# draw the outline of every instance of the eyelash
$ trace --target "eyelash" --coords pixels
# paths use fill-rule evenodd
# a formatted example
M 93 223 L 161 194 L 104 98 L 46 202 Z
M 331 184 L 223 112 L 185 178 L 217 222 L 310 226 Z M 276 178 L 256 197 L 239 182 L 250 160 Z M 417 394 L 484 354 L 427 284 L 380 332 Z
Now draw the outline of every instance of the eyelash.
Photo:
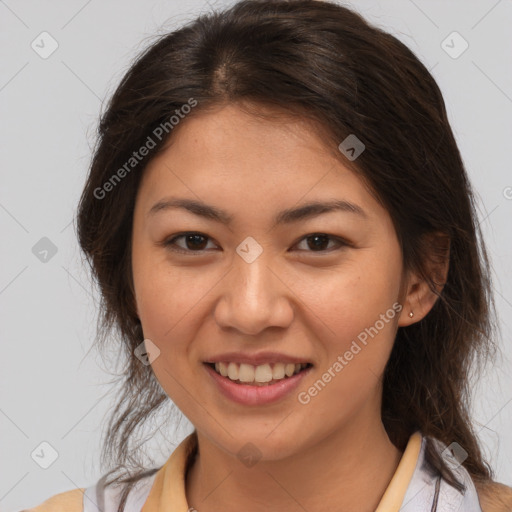
M 161 245 L 175 252 L 190 255 L 196 254 L 200 255 L 207 251 L 205 249 L 195 251 L 176 247 L 175 241 L 186 236 L 195 235 L 211 240 L 211 238 L 204 234 L 199 232 L 184 232 L 163 241 Z M 319 236 L 328 238 L 331 241 L 337 242 L 339 246 L 338 249 L 345 247 L 352 247 L 354 245 L 340 237 L 319 232 L 317 233 L 313 233 L 306 235 L 298 240 L 294 245 L 294 246 L 311 237 Z M 328 249 L 317 251 L 310 251 L 306 250 L 303 252 L 308 252 L 315 254 L 330 253 L 334 249 Z

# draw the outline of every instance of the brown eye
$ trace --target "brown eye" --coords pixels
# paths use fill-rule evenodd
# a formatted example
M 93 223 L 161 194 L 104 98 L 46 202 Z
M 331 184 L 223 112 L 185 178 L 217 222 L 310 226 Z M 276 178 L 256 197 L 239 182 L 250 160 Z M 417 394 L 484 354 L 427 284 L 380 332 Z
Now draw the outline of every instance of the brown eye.
M 209 242 L 211 238 L 201 233 L 190 232 L 177 235 L 163 242 L 163 245 L 173 251 L 188 254 L 201 254 L 207 252 Z M 299 249 L 301 252 L 320 253 L 331 252 L 337 248 L 352 245 L 339 237 L 323 233 L 313 233 L 302 238 L 297 245 L 303 244 L 303 248 Z M 181 241 L 181 243 L 176 242 Z
M 298 245 L 301 243 L 306 242 L 306 248 L 300 250 L 304 250 L 307 252 L 323 252 L 330 251 L 333 247 L 328 247 L 330 242 L 334 242 L 339 247 L 348 246 L 349 244 L 341 238 L 326 234 L 322 233 L 315 233 L 310 235 L 303 237 Z
M 194 234 L 190 235 L 185 235 L 185 243 L 188 249 L 195 250 L 199 250 L 204 249 L 207 244 L 205 239 L 207 238 L 202 235 Z
M 209 237 L 200 233 L 185 233 L 174 237 L 164 242 L 164 245 L 177 252 L 187 253 L 194 252 L 205 252 L 204 250 L 208 243 Z M 185 245 L 178 245 L 176 241 L 183 239 Z

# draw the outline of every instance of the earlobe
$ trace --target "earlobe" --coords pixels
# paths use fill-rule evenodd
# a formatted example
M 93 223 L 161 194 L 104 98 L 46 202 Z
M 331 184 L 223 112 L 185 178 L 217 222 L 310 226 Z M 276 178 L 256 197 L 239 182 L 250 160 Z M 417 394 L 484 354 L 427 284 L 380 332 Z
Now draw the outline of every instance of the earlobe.
M 425 255 L 421 265 L 423 271 L 410 272 L 407 278 L 407 286 L 405 296 L 403 300 L 403 312 L 399 319 L 398 326 L 403 327 L 421 321 L 431 310 L 438 299 L 446 283 L 449 269 L 450 241 L 447 235 L 440 233 L 430 233 L 423 236 L 420 249 L 421 253 Z
M 417 277 L 410 285 L 407 294 L 403 303 L 403 312 L 399 319 L 398 326 L 402 327 L 416 323 L 423 319 L 430 311 L 438 298 L 438 295 L 431 290 L 426 280 Z

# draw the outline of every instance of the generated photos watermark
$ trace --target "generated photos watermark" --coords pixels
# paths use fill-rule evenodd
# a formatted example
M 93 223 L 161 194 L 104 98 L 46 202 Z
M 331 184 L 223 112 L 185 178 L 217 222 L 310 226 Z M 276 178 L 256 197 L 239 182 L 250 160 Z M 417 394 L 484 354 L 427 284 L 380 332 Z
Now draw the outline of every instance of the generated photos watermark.
M 146 139 L 146 140 L 139 149 L 133 152 L 131 157 L 100 187 L 94 189 L 93 194 L 95 198 L 101 200 L 119 184 L 123 178 L 125 178 L 157 145 L 167 135 L 186 117 L 198 103 L 194 98 L 189 98 L 188 102 L 184 104 L 178 109 L 175 110 L 175 114 L 171 115 L 168 120 L 159 124 Z
M 368 337 L 374 338 L 403 308 L 400 303 L 395 302 L 390 309 L 380 316 L 373 326 L 366 328 L 358 334 L 357 339 L 353 340 L 349 348 L 342 355 L 338 355 L 337 359 L 317 381 L 305 391 L 299 392 L 297 396 L 299 403 L 306 405 L 310 403 L 312 398 L 318 395 L 349 363 L 368 343 Z

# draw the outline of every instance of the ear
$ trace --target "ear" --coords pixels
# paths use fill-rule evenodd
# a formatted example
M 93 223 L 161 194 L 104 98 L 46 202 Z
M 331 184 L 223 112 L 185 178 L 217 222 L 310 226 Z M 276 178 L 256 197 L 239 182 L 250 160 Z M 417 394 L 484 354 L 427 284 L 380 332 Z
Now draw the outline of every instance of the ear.
M 422 320 L 431 310 L 442 291 L 447 280 L 449 268 L 450 250 L 450 239 L 445 233 L 436 232 L 423 235 L 416 254 L 423 258 L 416 266 L 418 270 L 406 272 L 405 283 L 403 287 L 402 302 L 403 308 L 398 323 L 399 327 L 407 326 Z

